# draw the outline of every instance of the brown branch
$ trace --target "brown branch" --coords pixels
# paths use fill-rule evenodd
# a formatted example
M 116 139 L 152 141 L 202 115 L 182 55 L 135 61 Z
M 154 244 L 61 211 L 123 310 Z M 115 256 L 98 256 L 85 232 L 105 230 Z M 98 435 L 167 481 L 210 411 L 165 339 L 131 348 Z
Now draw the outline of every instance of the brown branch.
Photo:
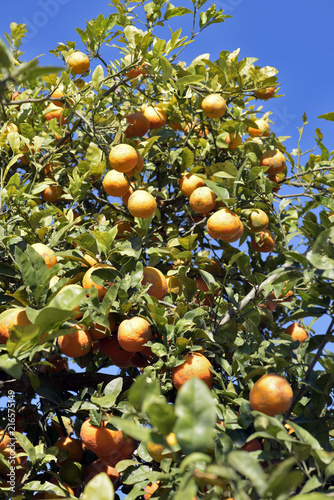
M 319 346 L 317 351 L 312 361 L 309 366 L 304 379 L 298 391 L 293 400 L 289 409 L 286 413 L 284 417 L 284 421 L 286 421 L 292 413 L 294 408 L 303 395 L 306 389 L 309 380 L 313 371 L 315 365 L 319 359 L 326 344 L 331 340 L 333 332 L 334 322 L 334 318 L 332 318 L 331 322 L 323 339 Z

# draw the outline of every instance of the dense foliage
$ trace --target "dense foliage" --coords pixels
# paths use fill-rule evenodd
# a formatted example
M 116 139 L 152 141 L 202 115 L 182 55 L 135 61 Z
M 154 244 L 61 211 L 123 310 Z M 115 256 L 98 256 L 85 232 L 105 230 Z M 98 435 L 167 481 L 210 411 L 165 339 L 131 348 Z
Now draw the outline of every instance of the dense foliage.
M 282 138 L 261 128 L 260 118 L 270 125 L 270 112 L 263 113 L 262 101 L 278 98 L 277 69 L 257 66 L 254 58 L 239 59 L 239 53 L 222 50 L 216 62 L 204 53 L 186 65 L 181 51 L 211 24 L 224 22 L 227 17 L 212 4 L 206 11 L 205 0 L 191 0 L 189 9 L 158 0 L 147 3 L 112 0 L 113 12 L 107 19 L 101 15 L 87 23 L 85 30 L 77 29 L 83 44 L 61 43 L 54 51 L 56 67 L 40 67 L 36 61 L 24 62 L 20 46 L 27 28 L 14 22 L 0 45 L 0 149 L 1 154 L 0 229 L 0 284 L 1 394 L 15 400 L 15 433 L 11 434 L 11 404 L 1 410 L 2 427 L 16 440 L 15 489 L 9 480 L 13 457 L 5 445 L 6 433 L 0 443 L 1 498 L 60 498 L 111 499 L 125 493 L 129 500 L 143 496 L 145 487 L 151 488 L 153 499 L 304 499 L 321 500 L 334 494 L 333 353 L 325 348 L 332 338 L 334 290 L 333 153 L 328 151 L 317 128 L 315 149 L 302 153 L 301 140 L 289 155 Z M 289 383 L 294 394 L 282 411 L 255 411 L 248 400 L 251 388 L 266 373 L 276 373 Z M 105 175 L 112 170 L 108 155 L 118 143 L 131 145 L 144 159 L 144 167 L 125 171 L 123 198 L 107 195 Z M 85 441 L 90 427 L 80 434 L 85 446 L 83 455 L 68 456 L 56 443 L 67 435 L 79 440 L 81 426 L 89 417 L 92 428 L 122 431 L 120 444 L 106 454 Z M 210 217 L 225 212 L 241 221 L 225 238 L 210 238 Z M 150 126 L 142 133 L 129 129 L 129 114 L 138 113 L 152 105 Z M 202 99 L 213 94 L 225 98 L 227 109 L 217 118 L 210 118 Z M 130 191 L 144 190 L 153 196 L 153 215 L 148 217 L 140 202 L 126 203 Z M 105 473 L 91 479 L 86 470 L 99 458 L 114 469 L 114 487 Z M 192 28 L 186 37 L 179 28 L 166 40 L 158 36 L 165 24 L 173 26 L 192 16 Z M 209 188 L 191 200 L 181 184 L 189 173 L 198 175 L 197 189 Z M 146 336 L 137 349 L 126 320 L 139 317 Z M 76 72 L 68 58 L 78 50 L 89 55 L 90 69 Z M 184 373 L 175 381 L 190 352 L 199 363 L 189 381 Z M 306 340 L 300 341 L 286 328 L 297 322 Z M 74 333 L 74 354 L 66 356 L 66 344 Z M 282 163 L 273 166 L 265 160 L 277 155 Z M 53 251 L 46 257 L 41 250 L 41 242 Z M 108 60 L 108 52 L 118 50 L 118 59 Z M 87 271 L 92 265 L 95 269 L 87 285 Z M 210 209 L 200 208 L 209 195 Z M 158 280 L 154 294 L 149 279 Z M 308 120 L 304 116 L 299 139 Z M 208 371 L 202 359 L 210 361 Z

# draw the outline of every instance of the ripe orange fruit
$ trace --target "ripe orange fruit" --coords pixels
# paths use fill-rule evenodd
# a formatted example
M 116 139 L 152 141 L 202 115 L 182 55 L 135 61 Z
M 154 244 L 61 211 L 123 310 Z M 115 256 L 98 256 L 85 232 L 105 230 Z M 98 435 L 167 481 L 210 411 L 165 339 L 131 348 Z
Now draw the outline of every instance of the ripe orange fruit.
M 67 359 L 62 357 L 59 355 L 54 355 L 47 357 L 46 360 L 53 365 L 51 366 L 41 365 L 40 370 L 41 373 L 55 373 L 59 372 L 63 370 L 68 371 L 68 366 Z
M 5 344 L 9 338 L 10 330 L 15 326 L 25 326 L 31 324 L 27 317 L 25 309 L 21 308 L 13 308 L 6 311 L 6 314 L 4 313 L 1 314 L 0 319 L 0 344 Z M 1 443 L 0 448 L 1 450 Z
M 159 106 L 147 106 L 142 110 L 142 114 L 146 117 L 149 123 L 149 129 L 157 129 L 165 125 L 167 120 L 167 117 L 165 112 L 163 108 Z
M 186 197 L 187 197 L 188 199 L 195 189 L 206 186 L 205 185 L 204 180 L 195 174 L 187 173 L 181 177 L 178 181 L 182 194 Z
M 151 328 L 149 323 L 146 319 L 136 316 L 130 319 L 122 321 L 118 329 L 118 340 L 120 347 L 129 352 L 140 352 L 143 348 L 146 343 L 152 338 Z
M 239 233 L 241 229 L 242 224 L 237 214 L 236 214 L 228 208 L 224 207 L 209 217 L 206 228 L 208 233 L 212 238 L 216 239 L 220 239 L 225 241 L 235 237 Z
M 157 205 L 155 198 L 151 194 L 146 191 L 142 190 L 136 190 L 129 196 L 128 201 L 128 209 L 130 213 L 133 217 L 144 218 L 150 218 L 155 212 Z
M 11 132 L 18 132 L 18 128 L 17 125 L 11 122 L 9 122 L 5 128 L 4 131 L 5 134 L 7 134 Z
M 79 51 L 76 51 L 69 56 L 67 60 L 68 65 L 72 70 L 75 74 L 82 74 L 86 72 L 87 72 L 90 67 L 90 63 L 89 59 L 87 55 Z
M 249 232 L 253 233 L 257 233 L 266 229 L 269 223 L 269 219 L 267 214 L 262 210 L 258 208 L 247 211 L 245 211 L 245 215 L 247 220 L 246 224 L 246 228 Z
M 110 358 L 114 365 L 120 368 L 128 368 L 131 364 L 131 359 L 133 356 L 133 352 L 130 352 L 123 349 L 120 346 L 117 335 L 112 335 L 111 337 L 99 340 L 99 347 L 102 353 L 106 356 Z
M 205 293 L 210 291 L 206 283 L 202 277 L 200 277 L 196 279 L 196 286 L 198 291 L 201 291 Z M 211 294 L 204 299 L 203 304 L 209 306 L 213 304 L 214 300 L 214 298 L 212 294 Z M 197 303 L 199 303 L 199 300 L 196 300 Z M 198 292 L 197 295 L 198 297 Z
M 52 249 L 51 249 L 47 246 L 41 243 L 36 243 L 30 246 L 43 258 L 48 269 L 57 263 L 57 258 Z
M 252 440 L 244 444 L 241 449 L 248 452 L 258 451 L 262 450 L 262 447 L 260 441 L 257 439 L 252 439 Z
M 98 340 L 106 338 L 108 338 L 114 330 L 116 325 L 116 319 L 114 314 L 109 314 L 108 318 L 109 324 L 109 329 L 107 329 L 103 326 L 96 323 L 91 323 L 88 328 L 88 332 L 93 340 Z
M 101 460 L 99 459 L 89 465 L 86 470 L 85 482 L 86 484 L 94 477 L 98 474 L 102 472 L 104 472 L 108 475 L 112 482 L 114 482 L 119 476 L 119 474 L 115 468 L 108 465 Z
M 255 383 L 250 392 L 249 397 L 250 403 L 253 409 L 266 414 L 266 415 L 273 416 L 280 414 L 286 411 L 290 408 L 293 398 L 293 392 L 291 387 L 287 381 L 282 377 L 274 373 L 269 373 L 264 375 Z
M 110 196 L 116 197 L 120 197 L 126 194 L 129 188 L 129 182 L 123 173 L 116 170 L 109 170 L 106 174 L 103 180 L 103 187 L 106 193 Z
M 256 250 L 263 253 L 268 253 L 272 251 L 274 249 L 276 241 L 274 236 L 270 231 L 266 230 L 260 232 L 256 234 L 259 236 L 259 240 L 257 243 L 253 238 L 251 241 L 252 247 Z
M 265 171 L 266 175 L 275 175 L 281 173 L 285 168 L 286 164 L 286 160 L 284 154 L 278 150 L 270 150 L 265 153 L 262 157 L 260 162 L 261 166 L 270 167 L 266 172 Z
M 109 161 L 111 168 L 119 172 L 126 173 L 133 169 L 137 164 L 138 160 L 138 156 L 136 151 L 131 145 L 125 144 L 119 144 L 111 148 L 109 156 Z
M 62 98 L 64 97 L 63 93 L 60 89 L 56 89 L 51 95 L 51 98 Z M 65 103 L 61 101 L 52 101 L 52 103 L 56 106 L 63 107 Z
M 186 382 L 192 378 L 196 377 L 200 379 L 205 382 L 208 387 L 211 387 L 213 380 L 213 374 L 210 370 L 211 364 L 207 358 L 201 354 L 196 352 L 190 352 L 185 356 L 185 360 L 182 364 L 177 366 L 172 369 L 172 381 L 175 388 L 179 390 L 182 385 Z
M 58 448 L 58 450 L 65 453 L 61 454 L 66 458 L 59 459 L 57 458 L 58 463 L 64 464 L 68 461 L 76 461 L 80 462 L 83 456 L 83 448 L 81 440 L 69 437 L 61 437 L 56 441 L 54 445 Z
M 293 339 L 293 340 L 297 340 L 301 343 L 302 343 L 308 338 L 308 334 L 307 331 L 296 322 L 295 322 L 285 329 L 284 333 L 291 335 Z
M 89 289 L 93 287 L 97 289 L 98 291 L 98 296 L 101 301 L 103 298 L 106 294 L 108 290 L 107 288 L 94 282 L 91 276 L 93 272 L 97 269 L 106 268 L 111 268 L 112 266 L 108 264 L 97 264 L 95 265 L 94 265 L 86 271 L 85 275 L 83 276 L 82 283 L 83 288 L 85 288 Z
M 61 187 L 57 185 L 50 185 L 44 189 L 41 194 L 41 197 L 43 201 L 53 203 L 57 201 L 62 197 L 63 191 Z
M 271 98 L 275 93 L 276 89 L 274 86 L 270 86 L 270 87 L 265 88 L 254 92 L 254 96 L 258 99 L 263 100 L 267 100 Z
M 216 200 L 217 196 L 209 187 L 205 186 L 203 187 L 199 187 L 194 190 L 191 194 L 189 198 L 189 203 L 192 209 L 196 212 L 202 214 L 206 214 L 213 210 L 216 204 Z
M 127 171 L 127 176 L 130 177 L 134 177 L 136 172 L 139 173 L 143 170 L 144 166 L 144 160 L 140 153 L 138 152 L 137 151 L 138 159 L 136 166 L 133 169 L 128 172 Z
M 55 106 L 54 104 L 50 104 L 45 110 L 45 111 L 44 115 L 46 120 L 49 121 L 53 119 L 54 118 L 56 118 L 57 122 L 62 125 L 66 124 L 66 117 L 62 115 L 63 111 L 63 107 Z
M 242 223 L 241 223 L 238 231 L 235 235 L 235 236 L 228 238 L 224 238 L 224 241 L 230 243 L 234 242 L 240 239 L 244 231 L 244 227 Z
M 262 119 L 257 119 L 253 121 L 256 123 L 256 124 L 258 128 L 253 127 L 249 127 L 248 130 L 249 135 L 254 138 L 254 137 L 258 137 L 262 136 L 263 137 L 268 137 L 270 132 L 270 126 L 266 120 Z
M 131 79 L 134 79 L 140 76 L 144 76 L 148 73 L 147 72 L 145 69 L 146 64 L 143 64 L 139 66 L 136 66 L 130 70 L 126 73 L 126 76 Z
M 82 357 L 90 351 L 92 344 L 92 340 L 88 332 L 84 330 L 78 326 L 75 326 L 76 330 L 70 334 L 64 335 L 59 336 L 57 340 L 59 348 L 62 354 L 70 357 L 77 358 Z
M 4 430 L 0 430 L 0 450 L 2 454 L 3 450 L 7 448 L 11 443 L 11 439 L 10 435 L 6 432 L 4 437 L 3 438 Z
M 163 300 L 163 299 L 167 293 L 167 284 L 166 279 L 163 273 L 159 270 L 153 267 L 145 267 L 143 271 L 143 278 L 141 284 L 144 285 L 151 284 L 151 285 L 147 293 L 151 296 L 155 297 L 159 300 Z
M 242 139 L 240 135 L 232 135 L 229 133 L 228 133 L 225 139 L 226 144 L 228 145 L 230 150 L 234 150 L 242 144 Z
M 127 206 L 128 204 L 129 199 L 131 195 L 134 191 L 132 187 L 129 187 L 128 191 L 127 192 L 123 197 L 122 195 L 122 200 L 125 205 Z
M 98 457 L 109 466 L 113 467 L 117 466 L 115 465 L 122 460 L 130 459 L 132 455 L 136 448 L 135 442 L 132 438 L 126 437 L 122 434 L 118 449 L 113 449 L 111 448 L 107 455 L 98 454 Z
M 149 500 L 151 497 L 159 487 L 160 483 L 160 481 L 156 481 L 158 482 L 149 483 L 149 484 L 145 486 L 144 491 L 147 493 L 145 494 L 144 495 L 144 500 Z
M 103 455 L 108 456 L 112 452 L 118 450 L 122 444 L 123 436 L 122 431 L 118 431 L 114 430 L 104 427 L 96 427 L 91 424 L 89 418 L 81 425 L 80 437 L 84 445 L 87 448 L 92 451 L 97 455 Z
M 204 113 L 207 117 L 212 118 L 220 118 L 226 113 L 227 107 L 225 99 L 219 94 L 214 93 L 207 96 L 203 99 L 201 106 Z
M 129 221 L 121 220 L 116 223 L 116 224 L 118 232 L 116 238 L 114 239 L 117 239 L 126 238 L 130 236 L 130 233 L 132 233 L 132 227 Z
M 173 456 L 173 452 L 165 453 L 164 452 L 166 449 L 163 445 L 148 441 L 146 447 L 149 454 L 155 461 L 160 463 L 164 458 L 172 458 Z M 166 440 L 169 446 L 173 446 L 173 445 L 177 444 L 177 441 L 175 433 L 171 432 L 166 438 Z
M 194 125 L 196 124 L 191 123 L 187 123 L 184 128 L 184 131 L 187 135 L 191 129 L 194 133 L 195 132 L 199 139 L 200 138 L 207 138 L 210 133 L 210 130 L 202 124 Z
M 132 113 L 125 116 L 129 124 L 125 132 L 125 135 L 127 138 L 131 138 L 135 136 L 143 136 L 147 133 L 150 128 L 150 123 L 147 117 L 142 113 Z

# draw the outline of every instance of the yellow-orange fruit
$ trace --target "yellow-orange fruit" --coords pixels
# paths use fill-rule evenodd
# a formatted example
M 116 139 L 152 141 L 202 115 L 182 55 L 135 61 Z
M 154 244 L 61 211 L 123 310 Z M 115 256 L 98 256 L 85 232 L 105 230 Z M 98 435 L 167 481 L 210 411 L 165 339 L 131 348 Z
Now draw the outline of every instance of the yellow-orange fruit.
M 67 63 L 74 73 L 78 74 L 82 74 L 89 70 L 89 66 L 90 68 L 90 63 L 89 59 L 87 55 L 79 51 L 72 53 L 67 60 Z
M 178 181 L 179 186 L 182 193 L 185 197 L 189 198 L 195 189 L 205 186 L 204 180 L 195 174 L 189 173 L 187 173 L 181 177 Z
M 21 308 L 13 308 L 4 318 L 0 320 L 0 344 L 5 344 L 9 338 L 10 334 L 10 330 L 15 326 L 25 326 L 31 324 L 27 317 L 25 309 Z M 1 443 L 0 448 L 1 450 Z
M 209 187 L 205 186 L 203 187 L 199 187 L 194 190 L 191 194 L 189 199 L 189 203 L 192 209 L 196 212 L 202 214 L 206 214 L 213 210 L 216 204 L 216 200 L 217 196 Z
M 265 171 L 266 175 L 275 175 L 281 173 L 285 168 L 286 164 L 286 160 L 284 154 L 278 150 L 270 150 L 265 153 L 262 157 L 260 162 L 261 166 L 270 167 L 266 172 Z
M 109 161 L 111 168 L 119 172 L 126 173 L 133 169 L 137 164 L 138 160 L 138 156 L 136 151 L 131 145 L 125 144 L 119 144 L 111 148 L 109 156 Z
M 103 187 L 105 192 L 110 196 L 116 197 L 120 197 L 124 196 L 127 192 L 129 188 L 129 182 L 123 173 L 116 170 L 109 170 L 106 174 L 103 180 Z
M 155 198 L 151 194 L 146 191 L 142 190 L 136 190 L 129 196 L 128 201 L 128 209 L 131 215 L 135 217 L 142 218 L 148 218 L 154 215 L 157 206 Z
M 114 330 L 116 326 L 116 322 L 115 315 L 113 314 L 108 315 L 109 329 L 103 326 L 96 323 L 91 323 L 88 328 L 88 332 L 93 340 L 98 340 L 106 338 L 110 338 L 109 337 Z
M 78 439 L 70 437 L 61 437 L 54 444 L 58 449 L 60 451 L 67 452 L 63 454 L 66 455 L 65 458 L 57 459 L 59 463 L 63 464 L 69 461 L 76 461 L 81 462 L 83 455 L 83 450 L 82 441 Z
M 236 214 L 228 208 L 224 207 L 209 217 L 206 228 L 208 233 L 212 238 L 217 239 L 226 240 L 230 240 L 236 236 L 240 231 L 240 227 L 242 224 L 237 214 Z
M 147 117 L 142 113 L 132 113 L 125 116 L 129 124 L 125 132 L 125 136 L 128 138 L 131 138 L 135 136 L 144 136 L 148 131 L 150 127 L 150 123 Z
M 225 139 L 226 144 L 228 145 L 230 150 L 234 150 L 242 144 L 242 139 L 240 135 L 232 135 L 229 133 L 228 133 Z
M 143 276 L 142 285 L 152 284 L 151 285 L 147 293 L 152 296 L 158 299 L 158 300 L 162 300 L 167 294 L 167 282 L 165 277 L 163 273 L 159 270 L 155 268 L 151 267 L 145 267 L 143 271 Z
M 104 472 L 108 475 L 112 482 L 114 482 L 119 476 L 119 474 L 115 468 L 110 466 L 104 462 L 100 459 L 98 459 L 87 467 L 85 479 L 85 481 L 86 485 L 90 480 L 98 474 L 102 472 Z
M 62 115 L 63 111 L 63 108 L 58 106 L 56 108 L 54 104 L 50 104 L 45 110 L 45 114 L 44 115 L 46 120 L 49 121 L 53 119 L 54 118 L 56 118 L 57 122 L 62 125 L 66 124 L 66 117 Z
M 125 220 L 121 220 L 116 223 L 116 224 L 118 232 L 116 238 L 114 239 L 117 239 L 126 238 L 130 236 L 130 233 L 132 233 L 133 232 L 132 227 L 130 222 Z M 129 234 L 125 234 L 128 233 L 129 233 Z
M 92 280 L 91 275 L 95 270 L 103 268 L 109 268 L 113 267 L 108 264 L 96 264 L 87 270 L 82 280 L 82 284 L 83 288 L 87 288 L 88 289 L 92 287 L 96 288 L 98 291 L 98 296 L 101 301 L 106 294 L 108 290 L 109 289 L 105 287 L 96 283 Z
M 10 435 L 6 432 L 4 436 L 4 430 L 0 430 L 0 452 L 4 452 L 2 451 L 7 448 L 11 443 L 11 439 Z
M 157 129 L 165 125 L 167 120 L 167 117 L 165 112 L 163 108 L 159 106 L 147 106 L 142 110 L 142 114 L 148 119 L 149 123 L 149 128 L 152 129 Z
M 273 416 L 283 413 L 289 409 L 293 400 L 293 392 L 289 383 L 282 377 L 274 373 L 270 373 L 264 375 L 255 383 L 250 392 L 249 397 L 250 403 L 253 409 L 266 414 L 266 415 Z
M 128 204 L 129 199 L 131 195 L 134 191 L 132 187 L 130 186 L 127 192 L 123 197 L 122 195 L 122 200 L 125 205 L 127 206 Z
M 276 89 L 274 86 L 270 86 L 270 87 L 265 88 L 254 92 L 254 96 L 258 99 L 263 100 L 267 100 L 274 96 Z
M 196 377 L 200 379 L 208 385 L 208 387 L 211 387 L 213 380 L 213 374 L 210 370 L 211 364 L 207 358 L 201 354 L 196 352 L 190 352 L 185 356 L 185 360 L 182 364 L 177 366 L 172 369 L 172 381 L 175 388 L 179 390 L 182 385 L 186 382 L 192 378 Z
M 120 347 L 129 352 L 139 352 L 143 349 L 145 344 L 152 338 L 152 334 L 150 324 L 146 319 L 137 316 L 127 320 L 122 321 L 118 329 L 118 340 Z
M 122 431 L 118 431 L 106 428 L 107 427 L 96 427 L 91 424 L 89 418 L 81 425 L 80 437 L 83 443 L 88 449 L 92 451 L 97 455 L 104 455 L 106 456 L 110 453 L 119 449 L 122 443 L 123 437 Z
M 172 292 L 178 294 L 179 296 L 182 292 L 183 288 L 182 284 L 178 278 L 174 276 L 166 276 L 167 289 L 168 293 Z
M 166 449 L 163 445 L 148 441 L 146 447 L 149 454 L 155 461 L 160 463 L 164 458 L 170 458 L 174 457 L 172 452 L 164 453 Z M 166 440 L 169 446 L 173 446 L 173 445 L 177 444 L 176 434 L 172 432 L 167 435 Z
M 240 226 L 238 232 L 232 237 L 228 238 L 224 238 L 224 241 L 230 243 L 235 242 L 240 239 L 244 231 L 244 227 L 242 223 L 240 223 Z
M 41 194 L 41 197 L 43 201 L 53 203 L 57 201 L 62 197 L 63 191 L 61 187 L 57 185 L 50 185 L 44 189 Z
M 274 249 L 276 241 L 274 236 L 270 231 L 266 230 L 258 232 L 257 234 L 259 238 L 259 240 L 257 243 L 253 238 L 251 241 L 252 247 L 256 250 L 263 253 L 268 253 L 272 251 Z
M 81 357 L 88 353 L 90 351 L 92 344 L 92 340 L 88 332 L 77 326 L 75 331 L 69 334 L 65 335 L 59 336 L 57 340 L 59 349 L 61 353 L 67 356 L 76 358 Z
M 128 368 L 131 364 L 131 358 L 133 357 L 134 353 L 125 350 L 121 348 L 120 344 L 119 344 L 117 335 L 112 335 L 111 337 L 99 340 L 99 347 L 102 353 L 110 358 L 115 366 L 122 368 Z
M 143 64 L 142 65 L 133 67 L 133 68 L 129 70 L 126 74 L 127 77 L 131 79 L 134 79 L 140 76 L 145 76 L 147 73 L 145 66 L 147 65 Z
M 36 243 L 30 246 L 44 259 L 46 266 L 48 269 L 57 263 L 57 258 L 55 254 L 54 255 L 54 251 L 47 246 L 41 243 Z
M 263 119 L 257 119 L 253 121 L 256 123 L 256 124 L 258 128 L 252 127 L 248 127 L 248 132 L 251 137 L 260 137 L 260 136 L 264 137 L 268 137 L 270 132 L 270 126 L 268 122 Z
M 151 483 L 147 484 L 144 489 L 146 493 L 144 495 L 144 500 L 149 500 L 151 497 L 159 487 L 159 481 Z
M 226 113 L 227 107 L 225 99 L 219 94 L 214 94 L 207 95 L 203 100 L 201 106 L 204 113 L 207 117 L 212 118 L 220 118 Z
M 284 333 L 291 335 L 292 339 L 297 341 L 297 340 L 301 343 L 302 343 L 308 338 L 308 334 L 307 331 L 296 322 L 295 322 L 285 329 Z
M 143 170 L 144 166 L 144 160 L 140 153 L 138 152 L 137 151 L 138 159 L 136 166 L 133 169 L 128 172 L 127 171 L 127 176 L 130 177 L 134 177 L 135 175 L 135 173 L 139 173 Z
M 269 223 L 269 219 L 268 216 L 263 210 L 259 209 L 255 209 L 248 211 L 245 213 L 247 221 L 246 223 L 246 227 L 249 232 L 253 233 L 257 233 L 266 229 Z

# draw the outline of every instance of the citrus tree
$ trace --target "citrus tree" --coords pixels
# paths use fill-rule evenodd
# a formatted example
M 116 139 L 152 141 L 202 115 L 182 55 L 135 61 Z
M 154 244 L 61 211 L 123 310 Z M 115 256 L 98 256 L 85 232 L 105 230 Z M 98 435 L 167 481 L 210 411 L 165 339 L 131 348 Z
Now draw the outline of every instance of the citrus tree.
M 147 3 L 112 0 L 113 11 L 108 18 L 100 15 L 78 31 L 83 43 L 65 42 L 54 49 L 55 67 L 40 67 L 35 60 L 24 63 L 20 45 L 27 28 L 14 22 L 0 45 L 1 150 L 0 235 L 0 389 L 8 404 L 1 410 L 0 469 L 2 498 L 112 498 L 213 499 L 322 499 L 334 495 L 333 412 L 333 354 L 327 349 L 333 333 L 332 307 L 334 295 L 333 156 L 323 144 L 320 129 L 316 130 L 315 149 L 303 153 L 300 140 L 290 155 L 281 138 L 270 131 L 270 112 L 263 113 L 262 101 L 278 97 L 277 70 L 256 65 L 256 60 L 222 50 L 216 62 L 204 53 L 188 64 L 182 60 L 182 51 L 206 28 L 229 17 L 203 0 L 192 0 L 188 9 L 158 0 Z M 188 36 L 175 29 L 183 17 L 191 19 Z M 171 25 L 169 39 L 160 38 L 164 26 Z M 304 115 L 299 139 L 308 121 Z M 322 117 L 333 120 L 333 112 Z

